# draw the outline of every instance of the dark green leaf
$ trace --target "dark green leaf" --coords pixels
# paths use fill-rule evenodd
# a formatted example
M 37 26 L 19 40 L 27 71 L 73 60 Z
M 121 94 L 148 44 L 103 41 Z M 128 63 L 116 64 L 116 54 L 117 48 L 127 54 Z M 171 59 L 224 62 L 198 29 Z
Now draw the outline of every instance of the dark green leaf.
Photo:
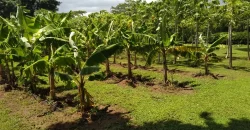
M 81 71 L 80 74 L 82 75 L 86 75 L 91 74 L 100 70 L 100 67 L 98 66 L 84 66 Z
M 75 59 L 74 61 L 73 57 L 63 56 L 58 56 L 60 57 L 56 57 L 54 61 L 54 64 L 57 66 L 68 66 L 76 64 L 75 63 Z
M 159 50 L 155 49 L 151 51 L 148 55 L 146 63 L 146 66 L 151 66 L 152 63 L 154 58 L 156 55 L 158 51 Z
M 120 47 L 119 48 L 118 44 L 113 44 L 115 45 L 106 46 L 102 45 L 98 46 L 91 56 L 90 56 L 89 60 L 88 58 L 85 64 L 87 66 L 91 66 L 98 65 L 98 64 L 103 62 L 117 51 Z
M 72 78 L 71 75 L 64 73 L 59 72 L 55 72 L 55 75 L 59 77 L 61 79 L 59 80 L 65 81 L 69 81 L 74 79 Z

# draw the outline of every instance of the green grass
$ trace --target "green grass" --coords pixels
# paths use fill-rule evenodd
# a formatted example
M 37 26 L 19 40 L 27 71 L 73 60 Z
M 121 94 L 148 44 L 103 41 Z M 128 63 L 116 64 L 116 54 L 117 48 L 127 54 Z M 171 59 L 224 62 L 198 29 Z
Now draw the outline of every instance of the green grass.
M 139 129 L 156 129 L 179 130 L 199 130 L 203 129 L 212 130 L 250 130 L 250 86 L 249 88 L 250 80 L 250 62 L 246 60 L 247 54 L 245 50 L 246 46 L 234 46 L 233 56 L 237 59 L 232 62 L 236 70 L 231 70 L 224 67 L 228 65 L 228 60 L 223 58 L 227 49 L 223 48 L 216 52 L 223 60 L 217 63 L 211 63 L 210 68 L 212 73 L 223 75 L 224 77 L 217 80 L 210 77 L 201 77 L 195 78 L 191 75 L 200 72 L 204 72 L 203 66 L 197 67 L 189 67 L 183 64 L 169 65 L 170 69 L 176 68 L 188 72 L 187 74 L 178 73 L 173 75 L 174 80 L 182 82 L 191 80 L 193 85 L 197 85 L 192 93 L 163 93 L 154 91 L 150 88 L 139 86 L 137 88 L 125 87 L 114 84 L 109 84 L 99 81 L 87 82 L 86 87 L 93 97 L 97 104 L 112 105 L 116 105 L 129 111 L 130 113 L 131 120 L 127 122 L 127 126 L 135 126 Z M 0 117 L 1 129 L 25 129 L 19 124 L 23 121 L 12 116 L 0 101 Z M 137 69 L 132 71 L 134 73 L 152 77 L 158 81 L 162 80 L 162 73 L 138 69 Z M 126 68 L 110 66 L 112 71 L 125 73 L 127 72 Z M 127 61 L 118 59 L 118 62 L 126 63 Z M 115 129 L 120 124 L 118 123 L 111 128 Z M 143 65 L 144 61 L 140 59 L 139 64 Z M 154 65 L 154 67 L 161 68 L 161 65 Z M 69 93 L 76 93 L 76 90 L 73 90 Z
M 0 101 L 0 129 L 3 130 L 19 130 L 20 128 L 24 129 L 27 127 L 22 124 L 22 120 L 19 118 L 9 114 L 12 112 L 7 108 L 6 107 L 2 101 Z
M 170 120 L 179 121 L 185 124 L 190 124 L 196 126 L 201 126 L 212 130 L 220 124 L 225 128 L 229 127 L 228 124 L 233 119 L 239 120 L 243 118 L 248 119 L 250 124 L 250 109 L 247 108 L 250 104 L 249 97 L 250 99 L 250 88 L 249 86 L 250 82 L 249 78 L 250 74 L 247 70 L 249 67 L 249 63 L 246 59 L 247 53 L 243 51 L 237 50 L 245 47 L 236 47 L 235 45 L 234 56 L 240 59 L 232 61 L 236 68 L 243 68 L 245 69 L 234 70 L 225 69 L 222 65 L 227 65 L 227 60 L 217 63 L 210 67 L 211 72 L 225 76 L 224 78 L 217 80 L 209 77 L 201 78 L 194 78 L 189 75 L 174 74 L 174 80 L 183 81 L 194 81 L 194 84 L 199 84 L 199 86 L 195 87 L 195 94 L 165 94 L 152 92 L 148 89 L 143 87 L 135 88 L 137 89 L 129 88 L 117 87 L 117 85 L 109 85 L 99 82 L 97 86 L 95 81 L 87 83 L 88 89 L 95 98 L 98 103 L 109 104 L 116 104 L 130 111 L 133 118 L 132 124 L 142 126 L 146 123 L 156 123 L 160 121 L 168 121 Z M 134 70 L 133 73 L 155 77 L 159 80 L 163 78 L 161 73 L 138 70 Z M 176 68 L 194 73 L 202 71 L 203 73 L 203 67 L 191 68 L 192 67 L 170 65 L 170 68 Z M 199 117 L 203 112 L 211 113 L 211 118 L 213 118 L 214 125 L 210 126 L 206 119 Z M 225 48 L 217 52 L 220 57 L 224 57 Z M 113 71 L 117 71 L 126 72 L 126 68 L 113 68 Z M 246 129 L 250 129 L 250 125 L 248 125 Z M 179 129 L 177 125 L 175 129 Z M 233 126 L 230 126 L 231 129 Z

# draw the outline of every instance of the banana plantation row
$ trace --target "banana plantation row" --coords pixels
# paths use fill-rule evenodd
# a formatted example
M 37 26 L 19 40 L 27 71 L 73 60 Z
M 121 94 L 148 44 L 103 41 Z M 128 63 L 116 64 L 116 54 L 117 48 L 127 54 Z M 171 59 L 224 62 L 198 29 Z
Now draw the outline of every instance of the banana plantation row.
M 105 63 L 106 69 L 106 77 L 111 75 L 110 67 L 108 58 L 113 55 L 115 57 L 120 53 L 125 51 L 127 55 L 128 73 L 128 79 L 132 80 L 133 75 L 131 67 L 131 55 L 134 54 L 136 59 L 137 54 L 147 57 L 146 66 L 151 65 L 154 61 L 156 55 L 161 53 L 163 68 L 163 80 L 166 86 L 170 83 L 168 76 L 167 57 L 169 54 L 174 55 L 174 62 L 180 56 L 187 57 L 192 60 L 196 61 L 200 60 L 204 61 L 205 74 L 209 74 L 208 65 L 209 58 L 216 56 L 213 52 L 217 49 L 218 44 L 225 43 L 227 36 L 223 34 L 212 43 L 208 44 L 208 40 L 204 41 L 202 36 L 198 37 L 198 29 L 195 33 L 195 40 L 196 46 L 186 46 L 180 41 L 179 24 L 179 14 L 173 15 L 177 20 L 174 30 L 171 25 L 172 20 L 169 13 L 170 11 L 165 8 L 167 3 L 155 2 L 149 4 L 139 1 L 138 8 L 140 12 L 134 12 L 133 8 L 136 4 L 130 8 L 131 11 L 127 14 L 123 12 L 117 13 L 109 13 L 105 11 L 91 14 L 87 17 L 78 12 L 71 12 L 66 14 L 62 13 L 55 13 L 44 10 L 39 10 L 34 17 L 26 15 L 24 7 L 18 6 L 16 16 L 12 16 L 8 19 L 0 17 L 0 78 L 1 84 L 6 84 L 11 88 L 15 89 L 22 85 L 33 92 L 36 92 L 36 86 L 42 82 L 44 77 L 49 77 L 50 99 L 56 99 L 56 76 L 62 81 L 69 85 L 78 87 L 80 103 L 80 109 L 85 110 L 92 106 L 91 96 L 84 87 L 85 82 L 84 77 L 92 73 L 100 70 L 98 64 Z M 231 33 L 230 28 L 232 24 L 229 24 L 229 54 L 232 54 L 230 46 L 233 47 L 230 41 Z M 196 20 L 196 24 L 200 23 Z

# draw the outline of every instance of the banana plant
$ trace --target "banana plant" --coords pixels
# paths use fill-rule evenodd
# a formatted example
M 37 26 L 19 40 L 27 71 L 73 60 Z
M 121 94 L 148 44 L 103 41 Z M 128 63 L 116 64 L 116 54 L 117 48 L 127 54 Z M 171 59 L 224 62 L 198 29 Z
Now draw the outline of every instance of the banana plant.
M 35 46 L 34 48 L 30 48 L 26 50 L 24 55 L 21 59 L 21 60 L 17 66 L 20 68 L 20 73 L 19 80 L 23 85 L 26 89 L 31 90 L 32 93 L 35 93 L 36 91 L 36 87 L 39 82 L 39 81 L 43 81 L 39 78 L 39 75 L 44 75 L 42 74 L 46 73 L 46 69 L 40 69 L 43 68 L 47 68 L 47 66 L 45 62 L 42 62 L 42 60 L 44 60 L 42 56 L 43 56 L 42 48 L 41 46 Z M 30 66 L 30 70 L 28 72 L 27 70 Z
M 48 70 L 50 89 L 50 96 L 51 100 L 56 98 L 55 91 L 55 73 L 56 69 L 66 65 L 71 65 L 70 62 L 73 64 L 74 63 L 72 59 L 68 56 L 59 54 L 61 50 L 65 49 L 65 45 L 69 44 L 68 43 L 68 40 L 67 40 L 70 33 L 70 28 L 67 27 L 67 23 L 69 18 L 70 18 L 71 12 L 67 14 L 58 14 L 50 12 L 46 13 L 48 14 L 43 14 L 39 17 L 43 18 L 40 20 L 45 23 L 43 28 L 40 28 L 37 32 L 33 34 L 33 38 L 36 44 L 43 44 L 47 53 L 47 57 L 45 61 L 46 61 L 49 67 Z
M 89 74 L 99 71 L 100 69 L 98 65 L 99 64 L 105 61 L 112 55 L 120 48 L 118 45 L 119 44 L 106 45 L 102 44 L 98 46 L 88 59 L 83 64 L 81 59 L 82 53 L 79 48 L 80 44 L 79 46 L 80 43 L 77 44 L 77 41 L 79 41 L 79 39 L 76 39 L 77 34 L 74 32 L 72 32 L 69 38 L 69 43 L 73 51 L 74 55 L 74 59 L 76 63 L 77 67 L 81 69 L 78 73 L 76 73 L 73 75 L 67 75 L 66 78 L 67 79 L 71 80 L 77 87 L 78 85 L 78 90 L 80 101 L 80 108 L 82 111 L 87 110 L 92 107 L 93 103 L 93 102 L 91 99 L 92 97 L 88 92 L 84 86 L 85 86 L 85 84 L 84 77 Z M 65 77 L 65 74 L 61 74 L 62 77 Z
M 137 49 L 142 49 L 147 47 L 144 47 L 152 42 L 156 42 L 155 41 L 150 35 L 144 34 L 145 29 L 140 28 L 135 26 L 140 26 L 141 23 L 140 24 L 138 23 L 136 24 L 133 20 L 128 17 L 124 17 L 121 21 L 120 25 L 119 26 L 121 27 L 119 33 L 120 31 L 120 37 L 122 45 L 125 50 L 127 54 L 128 74 L 128 79 L 131 80 L 133 76 L 131 62 L 131 51 L 135 51 L 135 53 L 140 52 L 142 51 L 137 51 Z M 143 26 L 143 25 L 141 26 L 142 28 Z
M 166 56 L 167 54 L 167 50 L 175 45 L 174 39 L 175 35 L 175 34 L 170 35 L 169 31 L 167 29 L 167 18 L 168 17 L 164 16 L 159 19 L 159 24 L 157 30 L 156 28 L 157 33 L 154 39 L 156 41 L 154 47 L 154 48 L 148 55 L 148 56 L 147 60 L 146 65 L 151 65 L 152 61 L 153 58 L 158 51 L 161 51 L 163 56 L 163 72 L 164 76 L 163 80 L 166 85 L 169 83 L 168 78 L 167 72 L 168 74 L 167 60 Z
M 49 57 L 48 55 L 44 57 L 42 57 L 36 61 L 33 62 L 29 65 L 24 67 L 23 71 L 25 75 L 23 76 L 26 76 L 30 78 L 31 82 L 35 82 L 35 79 L 37 79 L 36 75 L 40 73 L 49 73 L 50 91 L 50 98 L 54 100 L 55 98 L 56 100 L 55 89 L 55 75 L 57 70 L 60 70 L 60 68 L 66 67 L 68 66 L 75 65 L 75 60 L 69 55 L 67 55 L 67 44 L 63 45 L 54 51 L 53 52 L 53 48 L 51 48 L 51 56 Z M 35 84 L 32 84 L 32 87 L 35 88 Z
M 91 15 L 88 17 L 78 17 L 70 20 L 69 25 L 72 29 L 77 35 L 78 39 L 79 39 L 83 46 L 82 48 L 83 50 L 87 50 L 86 57 L 89 58 L 91 54 L 91 52 L 95 49 L 97 41 L 98 36 L 96 32 L 97 32 L 98 28 L 98 26 L 100 23 L 101 22 L 97 22 L 97 18 Z
M 70 33 L 70 29 L 66 26 L 71 13 L 65 14 L 59 14 L 50 12 L 39 14 L 35 18 L 24 15 L 22 7 L 19 7 L 17 14 L 18 22 L 21 27 L 22 35 L 22 41 L 28 44 L 29 43 L 31 44 L 32 48 L 29 55 L 33 55 L 35 48 L 39 47 L 45 51 L 41 52 L 43 57 L 30 59 L 30 61 L 26 62 L 25 66 L 23 66 L 24 77 L 28 77 L 32 83 L 37 77 L 37 74 L 44 73 L 48 73 L 50 88 L 50 99 L 56 99 L 55 90 L 55 75 L 56 71 L 63 67 L 70 66 L 75 63 L 71 56 L 66 55 L 67 51 L 68 40 L 65 40 Z M 26 56 L 27 59 L 30 56 Z M 35 86 L 34 84 L 30 86 Z M 40 68 L 44 67 L 45 69 Z
M 135 42 L 133 42 L 131 33 L 133 33 L 133 31 L 127 32 L 126 31 L 128 30 L 124 30 L 122 31 L 121 32 L 121 33 L 125 40 L 123 42 L 126 49 L 127 56 L 128 72 L 128 79 L 131 80 L 133 75 L 132 75 L 131 60 L 131 50 L 132 44 Z M 131 23 L 130 22 L 132 29 L 133 27 L 133 23 L 134 22 L 130 21 Z
M 36 40 L 33 36 L 33 34 L 37 32 L 42 27 L 41 23 L 40 18 L 39 16 L 35 17 L 32 17 L 24 15 L 25 9 L 21 6 L 17 6 L 17 11 L 16 16 L 12 16 L 10 20 L 5 20 L 1 18 L 11 30 L 11 38 L 15 37 L 15 44 L 19 44 L 20 45 L 11 46 L 10 51 L 12 55 L 10 55 L 11 68 L 12 67 L 13 69 L 13 58 L 15 58 L 17 63 L 19 64 L 15 67 L 17 67 L 21 68 L 20 78 L 18 78 L 21 82 L 23 78 L 24 79 L 28 80 L 33 78 L 27 77 L 23 77 L 22 73 L 23 67 L 24 67 L 31 64 L 38 59 L 39 56 L 34 56 L 34 50 L 37 50 L 37 47 L 35 45 Z M 31 86 L 30 86 L 34 91 L 34 88 L 32 87 L 35 82 L 31 82 L 34 80 L 30 80 Z M 14 70 L 12 69 L 12 75 L 14 75 Z M 30 84 L 26 85 L 29 86 L 29 85 Z M 33 76 L 34 77 L 37 75 Z
M 217 46 L 222 43 L 222 42 L 226 40 L 227 36 L 222 36 L 210 45 L 206 44 L 204 40 L 203 41 L 202 37 L 199 37 L 199 40 L 201 44 L 201 48 L 198 49 L 198 52 L 202 54 L 202 59 L 203 57 L 204 63 L 205 75 L 211 74 L 209 72 L 208 64 L 209 60 L 209 59 L 214 57 L 217 55 L 213 52 L 218 49 L 220 49 Z
M 13 56 L 14 56 L 13 49 L 17 47 L 15 43 L 17 42 L 15 38 L 12 34 L 14 34 L 9 30 L 7 30 L 11 32 L 7 32 L 7 37 L 5 37 L 3 41 L 0 41 L 0 47 L 1 51 L 0 52 L 1 63 L 5 63 L 5 66 L 1 65 L 3 67 L 5 67 L 5 71 L 4 71 L 6 75 L 7 79 L 6 81 L 7 81 L 6 83 L 10 85 L 12 86 L 10 87 L 14 87 L 15 81 L 14 82 L 15 73 L 14 75 Z M 9 61 L 12 64 L 10 65 L 9 66 Z M 1 73 L 2 77 L 3 76 L 5 75 Z
M 7 82 L 13 87 L 15 86 L 15 82 L 14 63 L 14 57 L 15 59 L 23 54 L 25 47 L 30 47 L 30 45 L 24 41 L 25 38 L 21 35 L 25 33 L 23 32 L 21 28 L 21 24 L 18 22 L 21 21 L 21 18 L 19 17 L 20 13 L 18 12 L 22 11 L 22 8 L 18 6 L 18 10 L 17 17 L 12 16 L 10 20 L 5 19 L 1 17 L 0 18 L 0 40 L 1 56 L 2 58 L 0 59 L 4 59 L 6 71 L 5 70 L 7 77 Z M 2 63 L 1 66 L 2 67 L 4 67 Z M 1 75 L 3 75 L 2 72 Z M 10 66 L 9 64 L 10 61 Z M 0 69 L 3 70 L 2 68 Z M 10 69 L 11 67 L 11 71 Z
M 107 46 L 113 44 L 114 39 L 117 37 L 118 30 L 114 30 L 114 22 L 115 22 L 113 17 L 107 12 L 103 11 L 101 11 L 98 17 L 98 20 L 96 20 L 100 23 L 97 25 L 96 24 L 97 29 L 95 33 L 96 37 L 98 37 L 98 40 L 101 41 L 100 43 Z M 111 74 L 109 59 L 107 59 L 106 62 L 106 76 L 108 76 L 108 78 Z M 101 23 L 103 24 L 100 24 Z
M 6 50 L 5 50 L 8 44 L 6 44 L 6 41 L 9 41 L 5 39 L 9 39 L 7 37 L 11 36 L 9 35 L 8 34 L 9 29 L 8 31 L 8 29 L 3 22 L 3 21 L 0 21 L 0 82 L 2 82 L 6 72 L 5 68 L 8 70 L 9 69 L 4 66 L 4 62 L 3 59 L 6 59 Z M 9 71 L 6 71 L 8 72 L 7 75 L 8 79 L 6 80 L 9 81 Z M 4 18 L 0 17 L 1 19 L 1 20 Z M 4 81 L 3 83 L 5 83 Z

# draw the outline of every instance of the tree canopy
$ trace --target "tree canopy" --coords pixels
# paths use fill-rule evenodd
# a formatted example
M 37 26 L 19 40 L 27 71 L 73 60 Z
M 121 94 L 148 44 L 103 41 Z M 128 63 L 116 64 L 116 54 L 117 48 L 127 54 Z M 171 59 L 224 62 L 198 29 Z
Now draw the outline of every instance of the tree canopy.
M 33 16 L 35 11 L 39 9 L 44 9 L 49 10 L 54 12 L 58 10 L 58 6 L 62 3 L 56 0 L 0 0 L 0 16 L 7 18 L 9 17 L 11 13 L 15 13 L 17 8 L 16 5 L 19 4 L 26 7 L 30 12 L 28 14 L 32 16 Z

